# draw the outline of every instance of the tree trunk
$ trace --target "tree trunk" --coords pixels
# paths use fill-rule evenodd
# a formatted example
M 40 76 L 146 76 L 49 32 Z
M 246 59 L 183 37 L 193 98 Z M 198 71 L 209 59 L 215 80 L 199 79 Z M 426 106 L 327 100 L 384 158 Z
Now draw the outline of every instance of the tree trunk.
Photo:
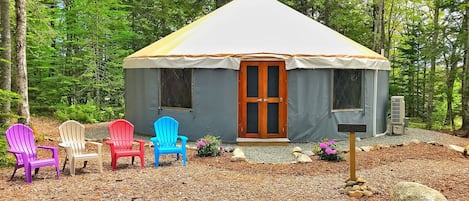
M 325 1 L 324 5 L 324 9 L 322 15 L 323 20 L 324 24 L 325 25 L 333 29 L 335 28 L 333 27 L 332 26 L 330 20 L 331 12 L 332 8 L 331 8 L 332 6 L 331 5 L 335 2 L 331 2 L 331 0 L 327 0 L 329 1 Z
M 384 11 L 384 0 L 381 0 L 379 6 L 379 10 L 380 28 L 380 41 L 379 45 L 380 49 L 379 49 L 378 53 L 381 53 L 385 48 L 385 28 Z M 384 54 L 383 56 L 385 56 Z
M 431 67 L 429 75 L 428 97 L 427 107 L 427 111 L 426 128 L 431 130 L 432 126 L 432 122 L 433 102 L 434 90 L 434 86 L 436 67 L 437 46 L 439 31 L 439 24 L 438 20 L 439 16 L 439 6 L 437 0 L 435 0 L 435 5 L 433 16 L 433 22 L 434 30 L 432 39 L 431 44 L 432 44 L 431 53 Z
M 216 8 L 218 8 L 222 6 L 231 1 L 232 0 L 216 0 Z
M 389 7 L 387 25 L 386 23 L 387 29 L 386 36 L 387 38 L 385 46 L 385 57 L 389 57 L 391 48 L 393 48 L 391 42 L 392 42 L 393 34 L 396 29 L 396 28 L 391 25 L 393 25 L 393 21 L 394 9 L 395 3 L 394 5 L 394 0 L 390 0 L 389 2 L 388 0 Z M 384 12 L 383 15 L 384 17 Z M 398 12 L 397 10 L 396 12 Z
M 22 101 L 19 105 L 18 113 L 21 117 L 18 119 L 19 123 L 30 125 L 30 117 L 28 97 L 28 80 L 27 76 L 26 53 L 26 4 L 25 0 L 16 0 L 16 23 L 17 21 L 16 30 L 16 34 L 15 38 L 16 46 L 16 57 L 15 59 L 17 64 L 18 78 L 17 76 L 18 94 L 22 97 Z
M 462 88 L 462 125 L 461 129 L 463 130 L 465 136 L 468 137 L 469 131 L 469 7 L 466 6 L 465 12 L 466 34 L 465 55 L 463 71 Z
M 9 0 L 0 0 L 0 22 L 2 26 L 1 39 L 1 45 L 4 49 L 1 54 L 1 58 L 5 61 L 0 61 L 2 76 L 1 84 L 0 88 L 7 91 L 11 91 L 11 35 L 10 35 Z M 6 102 L 1 103 L 1 107 L 2 113 L 6 114 L 10 113 L 11 109 L 11 103 L 8 101 L 4 101 Z M 0 119 L 0 125 L 8 124 L 9 122 L 8 116 Z
M 376 51 L 374 52 L 379 52 L 379 44 L 378 40 L 380 28 L 380 22 L 381 22 L 379 18 L 379 7 L 377 2 L 375 1 L 374 0 L 372 6 L 374 7 L 372 8 L 373 12 L 374 23 L 373 26 L 373 41 L 372 50 Z
M 425 104 L 427 99 L 426 98 L 426 87 L 427 87 L 426 83 L 428 75 L 427 72 L 427 61 L 424 61 L 424 63 L 422 67 L 423 69 L 423 79 L 421 79 L 422 89 L 422 94 L 421 98 L 422 98 L 419 111 L 421 111 L 422 115 L 422 119 L 425 119 L 427 115 L 425 109 L 426 109 Z
M 453 133 L 453 135 L 455 131 L 454 122 L 454 117 L 452 108 L 453 104 L 453 91 L 457 73 L 457 65 L 458 61 L 457 57 L 456 48 L 452 47 L 448 57 L 445 53 L 444 55 L 446 67 L 446 94 L 447 108 L 445 120 L 445 125 L 450 125 Z M 444 32 L 443 35 L 445 35 Z

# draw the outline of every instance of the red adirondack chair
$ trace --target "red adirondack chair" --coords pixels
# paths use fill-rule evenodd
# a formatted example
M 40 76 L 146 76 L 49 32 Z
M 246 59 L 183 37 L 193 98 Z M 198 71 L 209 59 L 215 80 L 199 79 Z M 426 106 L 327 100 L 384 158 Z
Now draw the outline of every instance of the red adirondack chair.
M 36 146 L 33 131 L 28 127 L 22 124 L 15 124 L 8 128 L 5 134 L 9 147 L 8 152 L 12 153 L 16 158 L 17 164 L 16 162 L 15 168 L 10 180 L 12 180 L 18 168 L 24 168 L 25 172 L 25 178 L 27 183 L 30 184 L 32 181 L 32 170 L 35 169 L 35 176 L 38 172 L 40 167 L 51 166 L 55 166 L 57 174 L 57 178 L 60 178 L 59 162 L 58 155 L 58 148 L 50 146 Z M 52 157 L 50 158 L 39 159 L 37 155 L 37 149 L 46 149 L 52 151 Z
M 129 122 L 123 119 L 119 119 L 111 123 L 108 128 L 111 140 L 105 142 L 110 145 L 113 171 L 117 169 L 117 159 L 121 157 L 132 157 L 132 165 L 134 162 L 134 157 L 137 156 L 140 158 L 141 164 L 141 168 L 145 167 L 144 166 L 144 145 L 145 141 L 143 140 L 133 138 L 134 132 L 134 126 Z M 139 145 L 139 150 L 133 148 L 133 142 L 137 142 Z

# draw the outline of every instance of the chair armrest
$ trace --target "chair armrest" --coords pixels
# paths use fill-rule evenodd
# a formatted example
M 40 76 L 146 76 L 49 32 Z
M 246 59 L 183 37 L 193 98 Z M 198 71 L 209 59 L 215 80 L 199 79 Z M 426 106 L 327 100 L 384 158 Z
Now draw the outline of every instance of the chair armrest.
M 103 146 L 102 145 L 102 143 L 96 142 L 85 142 L 87 143 L 95 145 L 99 147 Z
M 132 140 L 135 142 L 142 143 L 144 144 L 145 142 L 145 140 L 137 139 Z
M 69 143 L 60 143 L 57 145 L 64 148 L 67 155 L 67 157 L 72 157 L 72 153 L 71 146 Z
M 16 154 L 20 154 L 25 153 L 23 151 L 9 150 L 8 151 L 9 153 Z
M 23 160 L 23 164 L 29 164 L 29 158 L 26 152 L 22 151 L 10 150 L 8 150 L 8 152 L 14 154 L 15 156 L 16 159 L 17 157 L 17 153 L 19 156 L 20 154 Z
M 140 139 L 135 139 L 132 141 L 140 143 L 139 144 L 139 148 L 142 152 L 144 149 L 144 147 L 145 141 Z
M 186 143 L 188 139 L 186 136 L 177 136 L 177 138 L 181 140 L 181 145 L 183 146 L 181 146 L 184 150 L 186 147 Z
M 36 147 L 38 148 L 47 149 L 52 151 L 52 158 L 54 158 L 58 159 L 58 147 L 48 146 L 43 146 L 39 145 L 39 146 Z
M 115 152 L 115 148 L 114 141 L 110 139 L 110 140 L 105 141 L 105 143 L 109 145 L 110 146 L 111 156 L 114 157 Z
M 104 144 L 97 142 L 85 142 L 93 145 L 96 145 L 97 147 L 98 154 L 101 154 L 102 152 L 102 145 Z
M 111 149 L 111 151 L 114 150 L 115 145 L 113 140 L 108 140 L 104 142 L 109 145 Z
M 183 140 L 181 141 L 186 141 L 189 139 L 185 136 L 177 136 L 177 138 Z
M 159 147 L 159 142 L 157 137 L 152 137 L 151 136 L 150 141 L 153 142 L 153 146 L 155 147 Z
M 40 145 L 36 147 L 39 148 L 51 150 L 53 151 L 54 150 L 58 150 L 58 148 L 57 147 L 49 146 L 44 146 Z
M 67 143 L 61 142 L 63 143 L 59 143 L 58 146 L 65 148 L 71 147 L 71 145 Z

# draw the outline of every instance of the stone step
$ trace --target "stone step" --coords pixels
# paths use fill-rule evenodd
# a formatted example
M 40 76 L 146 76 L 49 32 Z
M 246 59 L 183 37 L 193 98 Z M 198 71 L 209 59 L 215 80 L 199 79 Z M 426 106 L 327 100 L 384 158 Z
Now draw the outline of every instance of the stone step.
M 254 138 L 237 138 L 237 145 L 240 146 L 288 146 L 290 142 L 291 141 L 287 138 L 270 138 L 266 139 Z

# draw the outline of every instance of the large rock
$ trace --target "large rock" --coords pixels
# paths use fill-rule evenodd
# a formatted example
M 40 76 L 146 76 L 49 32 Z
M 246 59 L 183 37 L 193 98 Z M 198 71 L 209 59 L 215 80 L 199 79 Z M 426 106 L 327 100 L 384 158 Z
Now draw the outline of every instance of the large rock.
M 462 153 L 464 153 L 465 148 L 463 147 L 462 147 L 455 145 L 448 145 L 449 148 L 455 151 Z
M 235 148 L 233 152 L 233 155 L 231 159 L 232 162 L 242 161 L 246 161 L 246 158 L 244 152 L 239 148 Z
M 297 146 L 298 147 L 294 147 L 292 151 L 292 153 L 303 153 L 303 152 L 302 148 Z
M 391 193 L 390 197 L 390 201 L 447 201 L 447 200 L 443 194 L 442 194 L 438 191 L 424 185 L 418 183 L 412 182 L 400 182 L 394 186 Z
M 300 154 L 297 158 L 296 156 L 296 161 L 300 163 L 311 163 L 312 161 L 312 159 L 308 156 L 305 154 Z
M 463 154 L 466 158 L 468 156 L 469 152 L 469 145 L 465 146 L 465 147 L 463 151 Z

